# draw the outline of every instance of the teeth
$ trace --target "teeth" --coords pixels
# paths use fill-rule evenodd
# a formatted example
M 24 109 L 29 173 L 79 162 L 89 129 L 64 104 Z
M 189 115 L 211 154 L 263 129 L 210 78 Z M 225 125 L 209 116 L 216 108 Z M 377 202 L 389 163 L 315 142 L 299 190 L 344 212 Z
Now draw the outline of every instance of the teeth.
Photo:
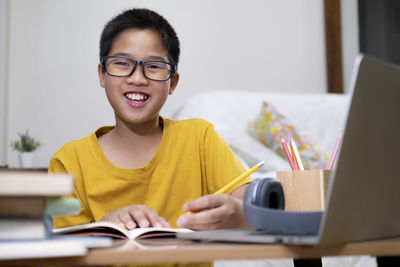
M 126 97 L 132 100 L 136 101 L 140 101 L 147 100 L 148 98 L 148 96 L 141 94 L 130 93 L 126 94 Z

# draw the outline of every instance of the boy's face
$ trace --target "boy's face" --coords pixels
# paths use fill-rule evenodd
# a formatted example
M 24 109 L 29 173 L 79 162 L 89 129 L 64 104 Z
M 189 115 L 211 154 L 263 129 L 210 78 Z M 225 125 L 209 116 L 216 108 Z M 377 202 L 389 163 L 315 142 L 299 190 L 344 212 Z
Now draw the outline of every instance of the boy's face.
M 101 64 L 98 65 L 98 72 L 101 86 L 105 89 L 107 97 L 114 110 L 117 123 L 122 122 L 128 124 L 139 124 L 154 121 L 158 122 L 158 118 L 159 112 L 166 100 L 168 95 L 173 93 L 179 79 L 179 74 L 177 73 L 167 81 L 152 81 L 143 76 L 142 66 L 138 64 L 134 72 L 129 77 L 115 77 L 103 72 Z M 128 29 L 123 31 L 115 38 L 108 56 L 124 56 L 138 61 L 157 60 L 168 62 L 168 54 L 163 46 L 160 38 L 156 32 L 152 30 Z

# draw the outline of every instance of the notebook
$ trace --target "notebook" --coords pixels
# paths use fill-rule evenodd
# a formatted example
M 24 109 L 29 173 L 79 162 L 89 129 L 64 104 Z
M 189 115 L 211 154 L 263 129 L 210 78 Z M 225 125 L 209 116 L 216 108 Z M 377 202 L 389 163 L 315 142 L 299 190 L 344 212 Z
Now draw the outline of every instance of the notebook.
M 227 229 L 186 233 L 180 233 L 177 237 L 199 240 L 247 242 L 256 243 L 277 243 L 307 245 L 326 245 L 380 239 L 400 236 L 400 171 L 398 167 L 400 162 L 400 67 L 367 56 L 359 55 L 356 60 L 352 78 L 351 88 L 352 100 L 347 112 L 347 118 L 342 137 L 342 142 L 336 162 L 336 170 L 332 172 L 326 200 L 325 210 L 322 214 L 318 232 L 314 234 L 301 234 L 291 235 L 284 233 L 267 234 L 260 230 L 256 231 L 237 229 Z

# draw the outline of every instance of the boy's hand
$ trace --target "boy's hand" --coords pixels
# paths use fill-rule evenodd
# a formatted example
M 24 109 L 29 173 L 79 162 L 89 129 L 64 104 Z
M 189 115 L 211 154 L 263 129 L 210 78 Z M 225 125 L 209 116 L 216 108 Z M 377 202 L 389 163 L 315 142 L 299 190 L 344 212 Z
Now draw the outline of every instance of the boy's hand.
M 225 228 L 230 228 L 249 227 L 246 220 L 243 210 L 243 203 L 241 199 L 225 194 L 218 194 L 214 195 L 207 195 L 187 203 L 183 207 L 184 211 L 189 212 L 197 212 L 180 216 L 177 222 L 178 226 L 195 230 L 205 230 Z
M 162 227 L 169 228 L 170 226 L 165 218 L 161 217 L 151 208 L 147 206 L 143 205 L 130 205 L 114 210 L 110 212 L 101 219 L 101 221 L 109 221 L 117 223 L 126 228 L 131 229 L 139 227 L 143 228 L 148 227 Z

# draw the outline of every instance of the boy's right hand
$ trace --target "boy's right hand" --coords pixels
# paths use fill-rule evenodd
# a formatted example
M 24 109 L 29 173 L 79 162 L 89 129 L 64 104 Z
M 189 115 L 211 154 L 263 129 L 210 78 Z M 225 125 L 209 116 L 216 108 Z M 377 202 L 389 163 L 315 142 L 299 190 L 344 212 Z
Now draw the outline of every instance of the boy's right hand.
M 131 229 L 139 227 L 141 228 L 152 227 L 162 227 L 169 228 L 170 226 L 165 218 L 161 217 L 151 208 L 147 206 L 143 205 L 129 205 L 131 206 L 126 206 L 112 211 L 105 215 L 100 221 L 109 221 L 117 223 L 126 228 Z

